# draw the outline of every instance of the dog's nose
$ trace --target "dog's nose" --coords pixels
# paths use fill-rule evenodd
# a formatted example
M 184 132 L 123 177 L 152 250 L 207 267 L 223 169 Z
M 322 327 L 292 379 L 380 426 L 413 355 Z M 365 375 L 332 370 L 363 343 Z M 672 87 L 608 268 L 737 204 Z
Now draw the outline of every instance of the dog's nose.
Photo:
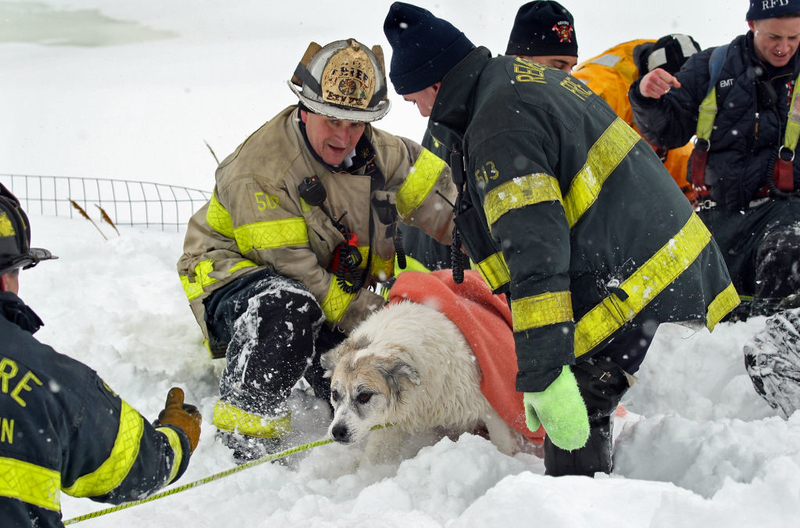
M 335 424 L 331 430 L 331 435 L 335 441 L 342 443 L 350 443 L 350 437 L 348 429 L 346 425 L 342 424 Z

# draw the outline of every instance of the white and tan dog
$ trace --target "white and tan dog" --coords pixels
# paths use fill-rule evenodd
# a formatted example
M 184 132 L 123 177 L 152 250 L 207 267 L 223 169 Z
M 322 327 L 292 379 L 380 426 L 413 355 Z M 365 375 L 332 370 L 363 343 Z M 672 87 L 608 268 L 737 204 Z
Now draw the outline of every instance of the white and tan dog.
M 518 451 L 518 433 L 505 423 L 489 403 L 480 388 L 481 372 L 471 349 L 460 330 L 449 318 L 432 307 L 407 301 L 389 305 L 373 314 L 351 333 L 348 340 L 321 356 L 321 363 L 331 381 L 331 402 L 334 408 L 334 417 L 329 429 L 329 436 L 341 444 L 353 444 L 366 440 L 364 457 L 373 462 L 393 462 L 402 457 L 412 436 L 436 434 L 440 438 L 445 435 L 455 437 L 465 432 L 476 432 L 485 427 L 491 440 L 500 451 L 509 455 Z M 393 426 L 370 432 L 372 428 L 385 424 Z

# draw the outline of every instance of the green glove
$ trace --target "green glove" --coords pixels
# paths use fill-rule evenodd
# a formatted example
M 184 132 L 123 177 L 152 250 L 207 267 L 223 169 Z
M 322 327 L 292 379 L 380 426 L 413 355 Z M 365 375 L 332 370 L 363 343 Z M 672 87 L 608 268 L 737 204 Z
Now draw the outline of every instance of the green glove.
M 526 425 L 532 431 L 536 432 L 542 424 L 547 435 L 552 443 L 559 448 L 570 451 L 583 447 L 587 442 L 590 430 L 587 409 L 578 388 L 576 380 L 569 366 L 564 366 L 560 375 L 542 392 L 526 392 L 523 399 L 526 417 Z

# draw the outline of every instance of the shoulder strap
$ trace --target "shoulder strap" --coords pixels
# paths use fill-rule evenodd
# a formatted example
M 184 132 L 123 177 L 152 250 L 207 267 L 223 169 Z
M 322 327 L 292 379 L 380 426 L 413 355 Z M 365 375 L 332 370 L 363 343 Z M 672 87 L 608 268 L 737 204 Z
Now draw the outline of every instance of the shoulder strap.
M 712 131 L 717 111 L 716 86 L 720 72 L 727 56 L 728 44 L 725 44 L 714 49 L 709 60 L 709 67 L 710 79 L 706 96 L 700 104 L 698 118 L 696 133 L 697 137 L 702 140 L 708 141 Z
M 724 44 L 714 49 L 709 60 L 709 67 L 710 79 L 707 93 L 710 93 L 715 87 L 720 73 L 726 57 L 729 44 Z

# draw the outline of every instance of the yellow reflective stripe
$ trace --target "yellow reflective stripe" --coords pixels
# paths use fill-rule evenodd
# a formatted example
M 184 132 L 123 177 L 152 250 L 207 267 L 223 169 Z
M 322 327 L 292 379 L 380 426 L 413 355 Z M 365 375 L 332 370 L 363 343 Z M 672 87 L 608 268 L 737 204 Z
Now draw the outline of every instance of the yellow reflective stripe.
M 61 477 L 60 472 L 33 464 L 10 458 L 0 457 L 0 497 L 6 497 L 19 500 L 49 510 L 60 511 L 60 497 Z
M 621 119 L 617 118 L 604 132 L 601 136 L 589 150 L 585 164 L 572 180 L 569 191 L 565 197 L 564 205 L 568 223 L 571 229 L 597 199 L 604 183 L 610 175 L 625 158 L 641 137 Z
M 142 416 L 124 401 L 122 401 L 119 428 L 116 439 L 109 456 L 98 469 L 77 479 L 71 487 L 63 488 L 64 492 L 72 496 L 79 497 L 97 496 L 107 494 L 119 486 L 128 474 L 138 456 L 144 429 Z
M 301 217 L 296 217 L 284 219 L 256 222 L 240 226 L 234 229 L 236 242 L 240 251 L 243 255 L 252 250 L 260 250 L 294 246 L 307 246 L 309 242 L 306 221 Z
M 5 211 L 0 211 L 0 237 L 8 237 L 15 236 L 16 232 L 13 225 L 11 221 L 8 217 Z
M 196 265 L 194 271 L 195 275 L 191 278 L 185 275 L 180 276 L 184 291 L 189 301 L 199 297 L 204 294 L 204 287 L 218 281 L 208 275 L 213 271 L 213 260 L 203 260 Z
M 711 240 L 711 234 L 696 214 L 692 213 L 685 226 L 643 265 L 621 284 L 621 288 L 629 297 L 624 301 L 612 293 L 593 308 L 576 323 L 574 349 L 576 357 L 582 356 L 610 336 L 624 324 L 631 320 L 692 264 Z
M 339 322 L 350 304 L 354 298 L 356 294 L 351 294 L 347 293 L 341 289 L 336 278 L 332 276 L 329 289 L 321 305 L 323 311 L 328 322 L 333 323 Z
M 395 258 L 394 269 L 395 276 L 399 275 L 401 272 L 410 271 L 430 272 L 431 270 L 426 267 L 426 266 L 416 259 L 407 255 L 406 256 L 406 268 L 401 269 Z
M 473 267 L 481 274 L 485 281 L 493 291 L 510 282 L 510 272 L 502 254 L 498 252 L 480 262 L 476 263 Z
M 257 264 L 249 260 L 246 259 L 239 262 L 227 270 L 226 269 L 226 273 L 231 274 L 235 273 L 235 272 L 248 267 L 257 267 Z
M 787 126 L 785 134 L 784 146 L 788 149 L 794 152 L 797 146 L 800 135 L 800 91 L 795 89 L 792 98 L 791 107 L 790 105 L 788 116 Z M 795 86 L 800 86 L 800 74 L 795 82 Z
M 178 433 L 173 429 L 169 427 L 159 427 L 155 429 L 166 436 L 169 444 L 174 454 L 174 457 L 167 484 L 173 482 L 180 468 L 183 458 L 182 444 Z
M 206 221 L 208 225 L 216 231 L 230 239 L 234 239 L 234 231 L 231 218 L 228 212 L 217 199 L 214 192 L 212 195 L 206 215 Z
M 545 173 L 537 173 L 520 177 L 516 177 L 509 181 L 504 183 L 493 189 L 486 196 L 484 202 L 484 209 L 490 229 L 493 224 L 505 213 L 513 209 L 519 209 L 529 205 L 544 202 L 562 201 L 562 195 L 557 179 Z
M 383 259 L 373 253 L 373 257 L 371 271 L 372 276 L 378 277 L 379 281 L 383 282 L 394 276 L 395 263 L 395 259 L 387 260 Z
M 396 194 L 396 206 L 401 217 L 405 218 L 425 201 L 434 187 L 446 165 L 445 161 L 436 156 L 427 149 L 423 149 L 410 171 L 406 179 Z
M 361 257 L 361 262 L 358 267 L 362 269 L 365 268 L 368 260 L 370 247 L 368 246 L 357 246 L 357 249 Z
M 272 419 L 248 412 L 226 402 L 218 400 L 215 405 L 212 422 L 220 431 L 234 432 L 252 437 L 269 438 L 278 438 L 291 431 L 291 414 L 276 419 Z
M 191 301 L 196 298 L 200 297 L 204 293 L 202 287 L 199 283 L 190 281 L 189 277 L 185 275 L 181 275 L 180 278 L 183 288 L 188 300 Z
M 718 110 L 716 92 L 716 87 L 715 85 L 705 97 L 699 106 L 698 121 L 697 120 L 696 134 L 699 139 L 709 140 L 712 132 L 715 119 Z
M 513 321 L 513 332 L 519 332 L 567 321 L 572 321 L 573 315 L 571 300 L 571 294 L 568 290 L 561 292 L 550 292 L 534 296 L 513 300 L 511 306 Z
M 184 291 L 189 301 L 199 297 L 204 294 L 204 288 L 218 281 L 219 280 L 211 277 L 210 273 L 214 271 L 213 261 L 208 259 L 198 263 L 195 267 L 195 275 L 191 277 L 184 275 L 180 276 Z M 244 268 L 258 266 L 254 262 L 245 259 L 239 262 L 225 272 L 232 274 Z
M 732 283 L 731 283 L 713 300 L 709 306 L 708 312 L 706 318 L 706 326 L 711 332 L 716 325 L 723 317 L 740 304 L 741 300 Z

